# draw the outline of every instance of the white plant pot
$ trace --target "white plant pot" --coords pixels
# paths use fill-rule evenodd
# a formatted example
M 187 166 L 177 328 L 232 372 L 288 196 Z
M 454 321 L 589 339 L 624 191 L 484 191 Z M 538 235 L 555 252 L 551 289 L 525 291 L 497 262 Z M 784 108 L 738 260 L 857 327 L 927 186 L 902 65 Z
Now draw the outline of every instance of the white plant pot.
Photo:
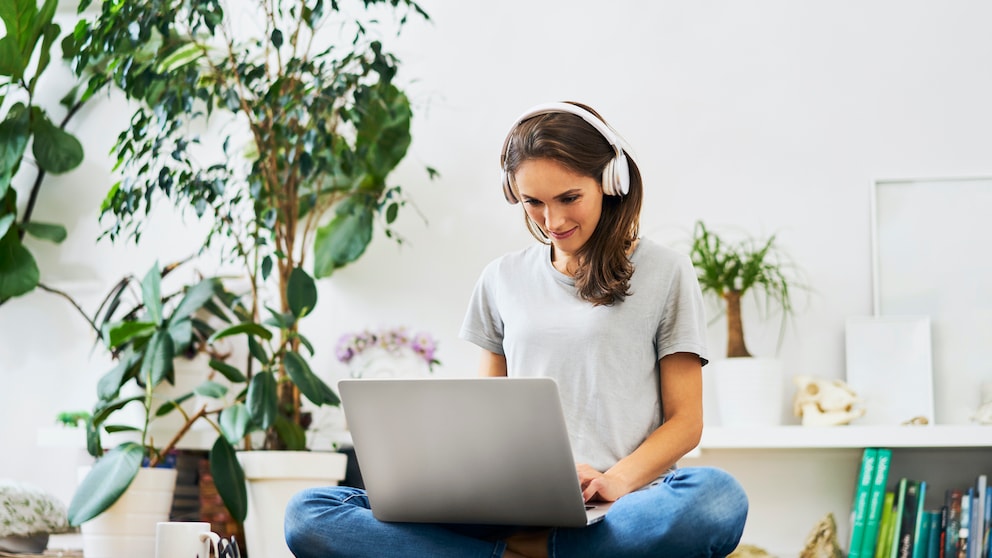
M 347 458 L 344 454 L 332 452 L 290 451 L 245 451 L 238 453 L 238 459 L 245 473 L 248 496 L 248 512 L 244 524 L 245 540 L 248 554 L 253 558 L 294 558 L 285 542 L 284 519 L 286 506 L 293 495 L 307 488 L 336 485 L 345 477 Z
M 712 367 L 711 373 L 720 425 L 726 427 L 756 427 L 777 426 L 783 424 L 783 363 L 777 358 L 737 357 L 710 361 L 707 367 Z
M 371 347 L 358 354 L 354 355 L 349 363 L 350 375 L 356 378 L 409 378 L 428 377 L 431 369 L 422 357 L 409 350 L 404 350 L 392 352 L 379 347 Z
M 155 552 L 156 527 L 158 522 L 169 521 L 177 475 L 177 471 L 173 469 L 143 467 L 122 496 L 105 512 L 81 525 L 84 556 L 88 558 L 132 558 L 136 556 L 154 557 Z M 90 466 L 79 468 L 80 481 L 88 474 Z

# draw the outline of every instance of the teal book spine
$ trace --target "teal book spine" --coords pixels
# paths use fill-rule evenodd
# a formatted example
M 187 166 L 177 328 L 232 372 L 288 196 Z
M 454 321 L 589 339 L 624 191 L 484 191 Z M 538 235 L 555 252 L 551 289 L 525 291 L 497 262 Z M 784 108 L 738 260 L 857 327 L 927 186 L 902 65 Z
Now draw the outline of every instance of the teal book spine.
M 864 558 L 873 558 L 879 545 L 880 530 L 884 508 L 889 471 L 892 457 L 892 449 L 884 448 L 878 448 L 875 469 L 868 502 L 866 523 L 860 549 L 860 556 Z
M 928 547 L 929 525 L 924 507 L 927 487 L 926 481 L 920 481 L 917 493 L 917 500 L 915 514 L 915 521 L 913 541 L 913 551 L 910 558 L 926 558 Z
M 862 545 L 867 524 L 869 502 L 878 454 L 878 448 L 864 448 L 861 463 L 857 479 L 852 506 L 851 523 L 851 533 L 848 558 L 860 558 L 867 555 L 862 555 Z
M 926 543 L 927 550 L 925 554 L 925 558 L 940 558 L 941 554 L 942 513 L 940 511 L 931 510 L 926 512 L 926 516 L 928 525 L 928 537 Z

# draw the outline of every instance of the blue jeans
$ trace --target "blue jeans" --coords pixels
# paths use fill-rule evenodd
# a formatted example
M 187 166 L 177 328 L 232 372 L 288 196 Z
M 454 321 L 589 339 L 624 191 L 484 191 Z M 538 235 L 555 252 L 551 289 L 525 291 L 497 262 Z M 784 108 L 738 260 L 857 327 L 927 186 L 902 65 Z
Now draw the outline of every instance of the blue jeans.
M 670 557 L 675 558 L 724 557 L 735 549 L 743 532 L 748 508 L 747 496 L 735 479 L 721 470 L 708 467 L 678 468 L 652 486 L 629 494 L 617 500 L 602 521 L 584 528 L 556 528 L 551 530 L 548 543 L 548 556 L 559 558 L 588 557 Z M 465 525 L 445 525 L 381 522 L 373 517 L 364 490 L 333 486 L 306 490 L 295 495 L 288 505 L 285 516 L 286 543 L 297 558 L 361 557 L 450 558 L 501 557 L 505 549 L 503 538 L 521 529 L 512 527 Z

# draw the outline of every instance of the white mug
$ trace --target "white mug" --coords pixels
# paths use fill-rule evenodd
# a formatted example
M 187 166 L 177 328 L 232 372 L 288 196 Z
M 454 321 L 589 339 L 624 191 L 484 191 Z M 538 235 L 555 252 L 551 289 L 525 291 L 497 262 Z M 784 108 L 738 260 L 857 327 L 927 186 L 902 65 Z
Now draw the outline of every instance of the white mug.
M 217 533 L 212 532 L 210 523 L 204 522 L 157 522 L 156 535 L 155 558 L 208 558 L 212 555 L 217 557 L 220 537 Z

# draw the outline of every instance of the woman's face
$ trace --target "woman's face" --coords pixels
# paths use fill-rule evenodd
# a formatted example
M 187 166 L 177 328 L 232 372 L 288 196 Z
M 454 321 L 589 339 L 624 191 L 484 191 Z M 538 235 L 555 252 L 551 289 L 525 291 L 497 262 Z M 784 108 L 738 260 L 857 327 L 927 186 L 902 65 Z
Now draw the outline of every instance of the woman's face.
M 592 235 L 599 221 L 602 211 L 603 193 L 601 183 L 596 179 L 576 173 L 555 160 L 549 159 L 532 159 L 521 163 L 514 175 L 514 179 L 520 198 L 530 219 L 538 225 L 561 255 L 572 255 L 584 245 Z

